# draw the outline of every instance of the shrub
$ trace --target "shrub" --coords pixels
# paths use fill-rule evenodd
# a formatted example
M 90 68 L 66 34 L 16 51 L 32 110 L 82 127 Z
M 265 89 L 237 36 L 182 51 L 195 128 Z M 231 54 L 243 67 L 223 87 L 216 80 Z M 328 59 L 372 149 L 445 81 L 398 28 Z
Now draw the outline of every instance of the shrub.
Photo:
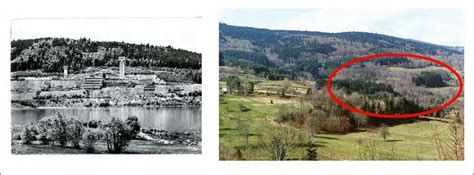
M 106 142 L 108 151 L 112 153 L 121 153 L 128 145 L 129 139 L 131 138 L 131 134 L 127 127 L 122 120 L 114 117 L 113 118 L 102 126 L 102 128 L 104 132 L 104 139 Z
M 84 131 L 84 129 L 81 122 L 78 120 L 74 119 L 70 119 L 67 123 L 67 130 L 68 136 L 67 140 L 71 143 L 72 146 L 76 148 L 80 148 L 80 143 L 82 135 Z
M 66 146 L 70 142 L 73 147 L 80 148 L 80 141 L 84 128 L 79 120 L 75 119 L 66 119 L 63 114 L 57 112 L 57 115 L 53 117 L 49 117 L 41 119 L 37 125 L 38 131 L 38 140 L 41 140 L 45 144 L 50 144 L 51 142 L 58 143 L 62 146 Z
M 21 139 L 21 134 L 18 133 L 13 135 L 12 140 L 21 140 L 22 138 Z
M 64 146 L 67 144 L 68 140 L 67 125 L 68 125 L 67 122 L 64 117 L 63 114 L 59 113 L 57 113 L 57 117 L 53 118 L 52 121 L 52 140 L 58 143 L 62 146 Z
M 31 144 L 32 141 L 36 140 L 36 137 L 35 137 L 38 133 L 35 127 L 33 126 L 35 125 L 30 125 L 26 127 L 25 127 L 22 132 L 21 134 L 22 142 L 25 144 Z
M 130 116 L 125 120 L 125 124 L 126 124 L 128 128 L 127 128 L 131 134 L 131 137 L 135 137 L 138 132 L 140 132 L 141 127 L 138 120 L 138 117 L 134 116 Z
M 251 110 L 245 106 L 241 103 L 237 104 L 239 105 L 239 110 L 242 112 L 246 112 Z
M 288 155 L 289 150 L 297 146 L 297 135 L 293 130 L 285 128 L 272 128 L 267 131 L 261 140 L 263 145 L 266 152 L 269 153 L 271 159 L 274 160 L 286 160 Z
M 309 147 L 307 149 L 307 160 L 317 160 L 318 155 L 317 151 L 318 149 L 315 143 L 311 142 L 309 145 Z
M 38 138 L 39 136 L 39 140 L 43 142 L 43 144 L 48 144 L 52 141 L 53 135 L 53 119 L 52 117 L 48 117 L 40 120 L 37 126 L 37 128 L 39 133 Z
M 285 104 L 284 104 L 280 106 L 279 111 L 279 115 L 280 113 L 278 120 L 282 122 L 293 121 L 295 119 L 296 113 L 296 109 L 293 107 L 289 106 Z
M 95 120 L 89 120 L 88 122 L 84 123 L 87 127 L 92 128 L 98 128 L 98 127 L 100 123 L 99 121 Z
M 386 124 L 381 124 L 379 132 L 380 136 L 382 137 L 385 142 L 386 138 L 390 136 L 390 134 L 388 130 L 388 128 Z
M 243 119 L 239 119 L 237 122 L 237 128 L 235 128 L 239 131 L 241 135 L 245 137 L 245 142 L 247 147 L 249 145 L 249 141 L 250 131 L 249 132 L 250 127 L 247 120 Z
M 321 129 L 329 133 L 341 133 L 339 134 L 345 133 L 351 130 L 351 126 L 348 118 L 344 117 L 330 116 L 332 117 L 326 117 L 328 118 L 324 119 L 323 124 Z
M 87 153 L 91 153 L 95 152 L 95 146 L 94 146 L 96 142 L 102 138 L 102 132 L 99 132 L 101 131 L 97 129 L 93 129 L 87 128 L 89 129 L 86 129 L 82 137 L 82 141 L 84 145 L 84 149 L 85 149 Z
M 234 156 L 235 158 L 236 156 L 237 160 L 245 160 L 245 158 L 244 158 L 242 149 L 244 148 L 241 147 L 235 147 L 234 150 L 235 148 Z

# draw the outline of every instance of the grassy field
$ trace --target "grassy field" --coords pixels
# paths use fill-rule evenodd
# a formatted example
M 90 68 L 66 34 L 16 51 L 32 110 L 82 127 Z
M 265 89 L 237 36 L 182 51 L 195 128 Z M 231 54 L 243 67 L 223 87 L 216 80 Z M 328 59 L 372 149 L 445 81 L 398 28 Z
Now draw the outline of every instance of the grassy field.
M 295 132 L 299 133 L 304 136 L 306 142 L 311 140 L 318 145 L 318 160 L 431 160 L 436 160 L 438 156 L 437 150 L 434 146 L 432 136 L 435 130 L 441 134 L 440 138 L 444 141 L 448 140 L 448 124 L 434 121 L 420 121 L 415 123 L 395 126 L 388 128 L 391 136 L 385 141 L 380 137 L 377 130 L 356 132 L 342 135 L 332 134 L 318 134 L 314 136 L 310 136 L 307 132 L 294 128 Z M 236 149 L 244 160 L 270 160 L 269 154 L 263 148 L 260 140 L 263 132 L 264 133 L 271 128 L 276 128 L 289 127 L 273 121 L 277 115 L 280 104 L 297 104 L 297 98 L 284 99 L 274 96 L 259 95 L 248 97 L 229 95 L 222 95 L 220 98 L 220 159 L 235 159 Z M 289 150 L 289 160 L 295 160 L 304 159 L 306 155 L 307 145 L 303 144 L 299 144 L 297 148 Z M 249 137 L 248 145 L 245 137 L 239 129 L 239 121 L 243 121 L 248 125 Z M 240 111 L 240 105 L 247 107 L 251 111 L 244 112 Z M 273 104 L 269 102 L 273 100 Z
M 168 145 L 155 143 L 150 141 L 140 140 L 131 140 L 128 146 L 125 151 L 120 154 L 200 154 L 201 151 L 200 147 L 191 146 L 183 145 Z M 86 151 L 83 149 L 79 149 L 71 147 L 62 147 L 55 145 L 33 144 L 23 144 L 19 141 L 15 140 L 16 141 L 12 141 L 12 153 L 15 154 L 79 154 L 86 154 Z M 111 154 L 107 152 L 107 146 L 105 142 L 101 141 L 96 144 L 96 152 L 93 154 Z

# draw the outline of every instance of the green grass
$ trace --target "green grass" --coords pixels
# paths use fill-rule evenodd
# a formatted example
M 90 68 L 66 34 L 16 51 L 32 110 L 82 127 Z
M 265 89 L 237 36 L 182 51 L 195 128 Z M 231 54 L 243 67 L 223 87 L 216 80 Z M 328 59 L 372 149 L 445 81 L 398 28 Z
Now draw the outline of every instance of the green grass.
M 433 130 L 431 125 L 436 125 L 439 132 L 442 140 L 448 140 L 448 124 L 434 121 L 420 121 L 415 123 L 395 126 L 387 128 L 391 135 L 386 142 L 379 136 L 377 130 L 369 131 L 356 132 L 343 135 L 331 134 L 319 134 L 314 137 L 308 138 L 315 141 L 318 146 L 319 160 L 369 160 L 373 159 L 380 160 L 436 160 L 438 155 L 432 139 Z M 280 125 L 273 121 L 276 115 L 280 104 L 296 104 L 296 99 L 283 99 L 272 96 L 259 96 L 245 97 L 230 95 L 222 95 L 220 101 L 220 135 L 220 159 L 235 159 L 236 148 L 240 148 L 244 159 L 249 160 L 268 160 L 269 156 L 260 144 L 261 135 L 270 128 L 276 128 L 289 127 Z M 307 147 L 303 145 L 289 151 L 289 160 L 295 160 L 304 159 Z M 249 140 L 249 144 L 247 147 L 245 138 L 237 128 L 237 120 L 242 120 L 247 121 L 250 133 Z M 244 112 L 240 111 L 239 104 L 246 106 L 251 111 Z M 301 130 L 293 128 L 296 132 L 309 137 L 307 133 Z M 370 150 L 375 150 L 375 156 L 370 155 Z M 270 104 L 270 100 L 274 100 L 274 104 Z M 375 146 L 367 146 L 370 143 Z

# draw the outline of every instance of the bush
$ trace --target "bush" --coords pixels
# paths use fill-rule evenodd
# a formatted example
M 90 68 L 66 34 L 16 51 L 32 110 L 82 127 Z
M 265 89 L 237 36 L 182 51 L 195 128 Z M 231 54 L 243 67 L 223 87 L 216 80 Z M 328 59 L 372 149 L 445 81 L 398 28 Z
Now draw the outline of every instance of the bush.
M 21 134 L 22 142 L 25 144 L 31 144 L 32 141 L 36 140 L 36 136 L 38 133 L 35 127 L 33 126 L 35 125 L 30 125 L 26 127 L 25 127 L 22 132 Z
M 84 129 L 81 122 L 78 120 L 74 119 L 70 119 L 67 123 L 67 127 L 68 139 L 67 139 L 71 144 L 72 146 L 76 148 L 80 148 L 80 144 L 82 135 L 84 131 Z
M 390 132 L 388 130 L 388 126 L 385 124 L 381 124 L 379 131 L 380 136 L 382 137 L 384 141 L 390 136 Z
M 126 126 L 127 124 L 127 128 L 131 134 L 132 139 L 134 137 L 135 137 L 138 132 L 140 132 L 141 127 L 138 120 L 138 117 L 134 116 L 129 116 L 125 121 Z
M 302 103 L 301 102 L 299 107 L 295 107 L 287 105 L 281 105 L 279 109 L 279 115 L 277 120 L 281 122 L 290 122 L 294 125 L 298 127 L 302 127 L 303 126 L 309 122 L 311 118 L 311 113 L 313 112 L 311 108 L 309 108 Z
M 66 119 L 61 113 L 57 113 L 56 117 L 49 117 L 41 119 L 37 125 L 38 131 L 37 139 L 42 141 L 45 144 L 58 143 L 62 146 L 66 146 L 69 142 L 74 148 L 80 148 L 80 142 L 84 128 L 82 124 L 83 123 L 76 119 Z
M 84 125 L 90 128 L 98 128 L 100 123 L 99 121 L 95 120 L 89 120 L 89 121 L 84 123 Z
M 58 143 L 62 146 L 66 146 L 67 143 L 69 138 L 68 134 L 67 125 L 68 127 L 68 122 L 61 113 L 57 113 L 57 117 L 49 117 L 41 119 L 38 125 L 39 130 L 39 134 L 40 140 L 47 144 L 51 141 Z
M 117 118 L 113 117 L 113 118 L 102 126 L 102 128 L 104 132 L 104 139 L 106 142 L 108 151 L 112 153 L 121 153 L 127 146 L 132 134 L 130 132 L 127 128 L 126 124 L 121 120 Z
M 239 110 L 242 112 L 247 112 L 251 110 L 245 106 L 241 103 L 239 103 L 238 106 L 239 106 Z
M 280 113 L 278 120 L 282 122 L 293 121 L 295 119 L 296 113 L 296 109 L 293 107 L 289 106 L 285 104 L 284 104 L 280 106 L 279 111 L 279 115 Z
M 330 116 L 332 117 L 327 117 L 324 121 L 321 129 L 329 133 L 340 133 L 338 134 L 346 133 L 351 130 L 351 125 L 348 118 L 344 117 Z
M 317 150 L 318 150 L 317 145 L 313 142 L 312 141 L 309 145 L 309 147 L 307 149 L 307 160 L 317 160 L 318 155 Z
M 293 130 L 285 128 L 270 128 L 263 136 L 261 140 L 265 150 L 269 155 L 272 161 L 273 160 L 285 160 L 287 159 L 289 150 L 293 149 L 297 144 L 297 135 Z
M 21 136 L 22 135 L 18 133 L 13 135 L 12 140 L 22 140 Z
M 52 121 L 52 140 L 58 143 L 62 146 L 66 146 L 68 139 L 67 126 L 68 124 L 63 115 L 64 114 L 58 113 L 57 112 L 57 117 L 53 118 Z
M 101 131 L 97 129 L 93 129 L 87 128 L 89 129 L 86 129 L 82 137 L 82 141 L 84 145 L 84 147 L 87 153 L 91 153 L 95 152 L 95 143 L 103 137 L 101 136 L 103 136 Z
M 39 135 L 38 133 L 39 140 L 43 142 L 43 144 L 48 144 L 52 141 L 53 133 L 53 128 L 52 130 L 53 124 L 53 119 L 52 117 L 48 117 L 40 120 L 37 126 Z

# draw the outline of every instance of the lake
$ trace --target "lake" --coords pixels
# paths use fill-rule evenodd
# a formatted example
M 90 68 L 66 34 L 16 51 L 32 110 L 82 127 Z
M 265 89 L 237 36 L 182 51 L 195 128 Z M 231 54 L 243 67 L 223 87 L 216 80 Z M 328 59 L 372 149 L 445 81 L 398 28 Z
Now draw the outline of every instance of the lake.
M 124 120 L 129 116 L 133 115 L 138 117 L 140 123 L 143 128 L 163 130 L 169 131 L 190 132 L 201 132 L 201 107 L 189 108 L 155 108 L 133 107 L 112 107 L 110 108 L 54 108 L 32 109 L 12 109 L 11 112 L 12 125 L 36 124 L 40 119 L 54 115 L 58 112 L 64 113 L 68 117 L 74 117 L 82 121 L 95 120 L 107 120 L 113 117 L 118 117 Z

